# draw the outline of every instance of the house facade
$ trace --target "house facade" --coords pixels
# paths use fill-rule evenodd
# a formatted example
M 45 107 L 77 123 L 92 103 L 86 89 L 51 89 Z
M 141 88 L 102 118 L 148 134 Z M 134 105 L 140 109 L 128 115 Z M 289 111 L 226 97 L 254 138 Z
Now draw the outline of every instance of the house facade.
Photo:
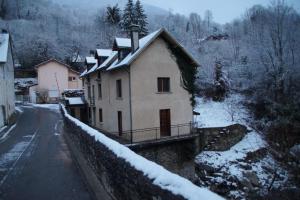
M 14 66 L 11 46 L 10 41 L 10 35 L 7 33 L 1 33 L 0 36 L 0 128 L 6 124 L 9 123 L 10 118 L 14 112 L 15 111 L 14 86 Z
M 30 95 L 33 102 L 35 103 L 35 97 L 37 100 L 37 102 L 57 102 L 62 96 L 62 91 L 69 89 L 82 89 L 82 82 L 80 78 L 80 73 L 74 70 L 70 66 L 59 61 L 54 59 L 51 59 L 36 66 L 35 67 L 37 72 L 38 82 L 36 86 L 30 88 Z
M 166 30 L 160 29 L 141 39 L 135 38 L 135 32 L 131 32 L 131 39 L 125 38 L 115 38 L 112 50 L 97 50 L 95 55 L 96 61 L 93 66 L 90 65 L 82 75 L 84 82 L 85 95 L 89 103 L 89 112 L 90 124 L 101 130 L 109 132 L 123 137 L 133 142 L 156 139 L 163 137 L 187 134 L 190 133 L 193 119 L 193 108 L 190 101 L 191 95 L 183 86 L 182 78 L 182 74 L 170 47 L 178 48 L 187 59 L 186 67 L 195 67 L 199 65 Z

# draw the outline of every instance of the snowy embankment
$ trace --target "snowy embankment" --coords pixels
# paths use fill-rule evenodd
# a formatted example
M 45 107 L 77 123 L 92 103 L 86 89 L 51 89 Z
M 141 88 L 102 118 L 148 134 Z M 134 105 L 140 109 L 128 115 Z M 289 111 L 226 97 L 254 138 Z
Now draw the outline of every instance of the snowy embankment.
M 210 100 L 206 100 L 203 98 L 198 98 L 196 99 L 197 103 L 197 108 L 196 106 L 195 111 L 199 112 L 201 116 L 197 116 L 195 120 L 198 122 L 198 126 L 201 127 L 222 127 L 231 125 L 237 123 L 244 124 L 245 120 L 248 116 L 246 110 L 240 103 L 243 98 L 241 95 L 231 95 L 222 102 L 217 102 Z
M 210 200 L 214 200 L 223 199 L 223 198 L 205 188 L 201 188 L 195 185 L 188 180 L 175 174 L 170 172 L 161 166 L 138 155 L 134 152 L 128 148 L 109 138 L 100 132 L 90 127 L 73 117 L 68 114 L 64 106 L 61 104 L 65 116 L 90 135 L 95 138 L 95 140 L 106 146 L 109 149 L 116 155 L 121 158 L 125 159 L 129 164 L 137 170 L 141 171 L 146 176 L 154 182 L 152 183 L 162 188 L 171 192 L 176 195 L 180 195 L 187 199 L 192 200 L 197 200 L 201 199 Z
M 251 131 L 239 142 L 226 151 L 203 151 L 196 157 L 195 162 L 202 166 L 207 167 L 205 173 L 205 180 L 200 180 L 204 186 L 208 186 L 216 188 L 225 186 L 225 190 L 229 188 L 227 196 L 231 198 L 245 198 L 247 192 L 250 192 L 254 190 L 259 193 L 264 193 L 269 187 L 278 188 L 287 181 L 287 172 L 281 168 L 268 151 L 268 145 L 260 134 L 254 131 Z M 197 111 L 201 114 L 197 120 L 201 125 L 201 127 L 214 127 L 227 126 L 235 123 L 239 123 L 247 126 L 247 122 L 250 118 L 246 110 L 241 104 L 240 102 L 243 98 L 239 95 L 231 96 L 223 102 L 204 101 L 203 99 L 199 98 Z

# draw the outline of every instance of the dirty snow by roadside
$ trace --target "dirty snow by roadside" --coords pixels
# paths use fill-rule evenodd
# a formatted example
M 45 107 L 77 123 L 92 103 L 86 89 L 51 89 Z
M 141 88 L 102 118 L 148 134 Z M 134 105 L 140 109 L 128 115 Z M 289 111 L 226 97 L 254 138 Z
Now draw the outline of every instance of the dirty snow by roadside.
M 15 109 L 17 111 L 20 113 L 23 113 L 23 111 L 20 107 L 16 106 Z
M 34 106 L 35 107 L 48 108 L 48 109 L 59 110 L 59 104 L 28 104 Z
M 10 133 L 16 126 L 16 124 L 12 125 L 14 126 L 11 126 L 9 130 L 8 130 L 1 136 L 0 141 L 1 143 L 5 138 L 6 140 L 6 138 Z
M 205 188 L 198 187 L 188 180 L 167 170 L 161 166 L 138 155 L 128 148 L 109 138 L 100 132 L 92 128 L 81 122 L 75 118 L 69 115 L 63 105 L 62 106 L 63 110 L 66 117 L 89 134 L 95 138 L 95 140 L 100 142 L 108 148 L 118 156 L 126 160 L 132 166 L 136 169 L 143 172 L 145 176 L 149 177 L 153 182 L 156 185 L 162 188 L 170 191 L 176 195 L 181 195 L 187 199 L 192 200 L 204 199 L 207 200 L 214 200 L 223 199 L 223 198 Z

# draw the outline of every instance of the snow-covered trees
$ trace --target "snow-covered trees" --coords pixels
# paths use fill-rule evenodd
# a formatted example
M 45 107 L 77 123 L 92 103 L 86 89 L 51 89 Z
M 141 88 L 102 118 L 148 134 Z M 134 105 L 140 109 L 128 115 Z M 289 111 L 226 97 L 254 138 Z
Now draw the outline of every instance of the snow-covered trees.
M 107 9 L 106 14 L 106 18 L 107 22 L 108 22 L 113 25 L 117 25 L 119 24 L 121 20 L 121 16 L 120 9 L 118 6 L 118 4 L 115 4 L 117 5 L 110 7 L 112 6 L 108 6 Z
M 215 72 L 214 89 L 214 93 L 213 100 L 217 101 L 221 101 L 224 100 L 225 96 L 229 89 L 229 81 L 228 81 L 226 76 L 223 71 L 223 66 L 221 62 L 222 61 L 216 60 L 215 63 Z
M 147 17 L 140 1 L 141 0 L 137 0 L 135 5 L 134 8 L 134 17 L 135 19 L 134 23 L 139 26 L 140 30 L 139 33 L 140 37 L 142 37 L 148 34 L 148 31 L 147 24 L 148 26 Z
M 139 33 L 140 37 L 147 35 L 148 31 L 147 24 L 148 26 L 147 17 L 140 1 L 138 0 L 137 0 L 135 4 L 134 5 L 132 0 L 128 0 L 128 1 L 123 12 L 122 22 L 121 25 L 123 30 L 128 33 L 130 32 L 130 26 L 133 24 L 139 25 L 140 30 Z
M 248 14 L 248 18 L 250 26 L 251 34 L 250 38 L 252 43 L 252 48 L 255 46 L 259 53 L 259 55 L 255 55 L 260 61 L 261 65 L 264 69 L 264 80 L 268 86 L 265 91 L 268 92 L 271 99 L 277 102 L 282 102 L 288 91 L 289 83 L 289 79 L 291 79 L 293 75 L 291 73 L 294 67 L 295 59 L 294 55 L 295 51 L 294 44 L 300 39 L 294 34 L 297 32 L 299 20 L 299 15 L 297 16 L 296 12 L 283 1 L 279 0 L 267 9 L 265 8 L 257 8 L 255 7 L 250 10 Z M 298 16 L 298 22 L 296 21 Z
M 135 18 L 134 7 L 133 0 L 128 0 L 128 1 L 124 9 L 123 14 L 121 25 L 123 30 L 128 33 L 130 32 L 130 25 L 135 23 Z

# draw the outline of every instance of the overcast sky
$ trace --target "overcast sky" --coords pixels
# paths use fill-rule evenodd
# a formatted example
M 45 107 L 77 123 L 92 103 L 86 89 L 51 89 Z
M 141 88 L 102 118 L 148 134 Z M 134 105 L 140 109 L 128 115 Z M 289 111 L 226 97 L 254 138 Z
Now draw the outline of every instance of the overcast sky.
M 192 12 L 196 12 L 202 16 L 204 15 L 205 10 L 212 10 L 214 20 L 219 23 L 224 23 L 229 22 L 236 18 L 240 17 L 245 11 L 246 9 L 251 7 L 256 4 L 259 4 L 267 6 L 270 2 L 270 0 L 140 0 L 142 2 L 166 9 L 167 10 L 171 10 L 175 13 L 179 13 L 187 15 Z M 299 12 L 300 10 L 300 0 L 286 0 L 289 5 L 293 5 L 295 9 Z

